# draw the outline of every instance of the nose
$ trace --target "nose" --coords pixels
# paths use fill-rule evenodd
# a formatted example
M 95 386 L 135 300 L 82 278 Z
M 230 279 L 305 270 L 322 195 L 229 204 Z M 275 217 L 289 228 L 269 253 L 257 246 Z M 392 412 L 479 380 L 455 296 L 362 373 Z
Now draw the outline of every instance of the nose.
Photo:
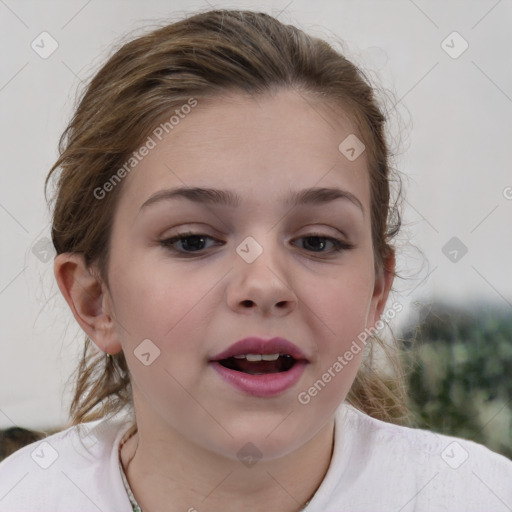
M 289 266 L 287 270 L 284 261 L 278 261 L 277 250 L 273 251 L 264 248 L 263 252 L 253 261 L 249 263 L 236 254 L 234 269 L 230 273 L 231 279 L 227 289 L 227 301 L 230 308 L 236 312 L 247 313 L 253 310 L 267 316 L 286 316 L 297 307 L 298 301 L 297 294 L 293 289 L 289 273 Z

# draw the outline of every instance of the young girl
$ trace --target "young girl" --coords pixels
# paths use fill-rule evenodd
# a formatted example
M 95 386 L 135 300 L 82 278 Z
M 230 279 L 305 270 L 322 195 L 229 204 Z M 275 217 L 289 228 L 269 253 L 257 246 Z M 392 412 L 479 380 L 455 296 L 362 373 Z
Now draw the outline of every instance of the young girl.
M 391 173 L 384 131 L 385 120 L 362 73 L 329 45 L 265 14 L 246 11 L 216 10 L 197 14 L 133 40 L 118 50 L 91 81 L 61 142 L 61 155 L 47 178 L 60 169 L 55 198 L 52 236 L 57 254 L 53 268 L 60 290 L 87 336 L 71 409 L 71 421 L 65 430 L 17 451 L 0 465 L 0 511 L 259 511 L 358 512 L 381 511 L 503 511 L 512 510 L 512 462 L 476 443 L 407 427 L 404 388 L 394 348 L 381 342 L 376 332 L 402 308 L 399 302 L 386 306 L 396 268 L 392 240 L 401 223 L 390 191 Z M 391 366 L 372 361 L 372 349 L 379 346 L 390 355 Z

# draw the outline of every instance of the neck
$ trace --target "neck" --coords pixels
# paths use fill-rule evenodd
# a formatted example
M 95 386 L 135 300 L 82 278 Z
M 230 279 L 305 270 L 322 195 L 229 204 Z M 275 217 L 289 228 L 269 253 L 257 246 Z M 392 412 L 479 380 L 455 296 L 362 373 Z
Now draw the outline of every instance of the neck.
M 271 460 L 261 460 L 253 465 L 246 465 L 199 448 L 173 431 L 170 442 L 163 442 L 161 437 L 149 435 L 139 421 L 138 432 L 121 447 L 121 457 L 131 489 L 143 512 L 152 512 L 160 510 L 198 512 L 247 510 L 253 512 L 276 510 L 287 512 L 297 512 L 303 509 L 318 488 L 326 473 L 331 459 L 334 439 L 334 420 L 332 420 L 309 442 L 286 456 Z

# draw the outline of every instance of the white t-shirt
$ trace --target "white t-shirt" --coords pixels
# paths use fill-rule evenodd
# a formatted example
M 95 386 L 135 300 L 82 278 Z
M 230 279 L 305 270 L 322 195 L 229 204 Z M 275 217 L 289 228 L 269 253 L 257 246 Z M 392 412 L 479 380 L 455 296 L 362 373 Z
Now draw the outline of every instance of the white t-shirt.
M 512 461 L 474 442 L 390 424 L 372 418 L 347 404 L 342 404 L 336 412 L 334 453 L 327 474 L 305 511 L 310 512 L 510 512 L 512 508 Z M 110 420 L 100 420 L 73 427 L 22 448 L 0 463 L 0 512 L 131 512 L 132 508 L 123 480 L 118 453 L 119 442 L 131 425 L 129 416 L 119 415 Z

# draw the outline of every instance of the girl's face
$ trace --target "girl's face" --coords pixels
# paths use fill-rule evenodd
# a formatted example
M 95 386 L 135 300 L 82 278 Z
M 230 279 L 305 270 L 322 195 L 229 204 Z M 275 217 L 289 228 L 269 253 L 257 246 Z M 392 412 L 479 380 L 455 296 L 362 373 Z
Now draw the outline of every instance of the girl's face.
M 109 266 L 110 291 L 105 295 L 104 307 L 116 320 L 116 328 L 110 339 L 101 341 L 113 351 L 122 349 L 130 369 L 139 431 L 164 439 L 171 433 L 199 447 L 235 460 L 241 448 L 269 458 L 282 456 L 305 444 L 332 420 L 334 410 L 344 400 L 359 367 L 362 351 L 355 350 L 353 343 L 364 329 L 374 325 L 381 315 L 392 280 L 390 273 L 375 275 L 370 222 L 370 186 L 365 152 L 352 162 L 337 147 L 356 129 L 348 120 L 334 116 L 329 107 L 284 89 L 274 95 L 255 99 L 236 94 L 219 99 L 202 100 L 160 141 L 153 135 L 155 145 L 125 179 L 114 218 Z M 294 360 L 281 354 L 277 361 L 251 361 L 240 357 L 218 362 L 234 343 L 247 337 L 284 338 L 294 345 L 242 347 L 234 355 L 261 354 L 297 352 Z M 184 188 L 214 189 L 219 192 L 178 194 L 170 192 Z M 299 200 L 307 190 L 330 189 L 329 193 L 307 193 L 305 202 Z M 216 201 L 229 195 L 230 202 Z M 185 232 L 189 238 L 176 238 Z

